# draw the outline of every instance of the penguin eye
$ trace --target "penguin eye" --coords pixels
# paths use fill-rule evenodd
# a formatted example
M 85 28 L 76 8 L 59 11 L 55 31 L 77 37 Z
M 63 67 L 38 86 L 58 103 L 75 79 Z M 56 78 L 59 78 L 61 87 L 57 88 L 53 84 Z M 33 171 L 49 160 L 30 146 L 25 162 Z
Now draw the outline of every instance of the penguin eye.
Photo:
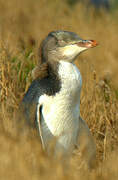
M 58 40 L 59 47 L 60 46 L 62 47 L 66 45 L 66 42 L 63 40 Z

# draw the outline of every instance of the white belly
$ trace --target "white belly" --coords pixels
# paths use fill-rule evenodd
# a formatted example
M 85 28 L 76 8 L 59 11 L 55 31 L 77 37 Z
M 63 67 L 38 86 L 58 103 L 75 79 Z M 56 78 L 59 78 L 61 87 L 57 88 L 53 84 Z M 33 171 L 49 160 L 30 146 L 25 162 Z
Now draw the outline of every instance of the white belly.
M 75 65 L 71 65 L 73 67 L 70 67 L 70 63 L 69 64 L 68 70 L 66 66 L 66 72 L 63 71 L 64 73 L 60 72 L 61 74 L 62 87 L 60 91 L 54 96 L 50 96 L 44 95 L 40 97 L 39 101 L 42 105 L 42 114 L 41 119 L 42 125 L 41 123 L 42 131 L 42 135 L 45 146 L 47 147 L 51 141 L 55 138 L 56 138 L 56 149 L 64 149 L 64 151 L 71 151 L 76 143 L 77 136 L 79 127 L 80 104 L 80 100 L 81 80 L 81 76 L 78 70 Z M 62 70 L 60 67 L 60 71 L 62 71 Z

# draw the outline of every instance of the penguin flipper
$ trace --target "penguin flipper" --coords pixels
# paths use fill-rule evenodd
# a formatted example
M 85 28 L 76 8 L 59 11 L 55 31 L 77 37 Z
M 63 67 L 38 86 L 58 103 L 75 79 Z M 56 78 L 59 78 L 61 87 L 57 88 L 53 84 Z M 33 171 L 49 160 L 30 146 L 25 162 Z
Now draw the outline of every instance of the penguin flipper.
M 39 103 L 37 106 L 36 115 L 36 119 L 38 128 L 41 141 L 41 143 L 44 150 L 45 148 L 44 142 L 42 134 L 41 121 L 41 106 Z

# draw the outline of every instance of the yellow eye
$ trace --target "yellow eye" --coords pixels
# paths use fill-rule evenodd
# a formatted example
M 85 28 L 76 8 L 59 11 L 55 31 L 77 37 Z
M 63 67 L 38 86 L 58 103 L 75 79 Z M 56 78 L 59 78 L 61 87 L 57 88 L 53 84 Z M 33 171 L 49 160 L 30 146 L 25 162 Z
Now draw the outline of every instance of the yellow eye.
M 66 45 L 66 42 L 62 40 L 58 40 L 59 47 L 60 46 L 62 47 Z

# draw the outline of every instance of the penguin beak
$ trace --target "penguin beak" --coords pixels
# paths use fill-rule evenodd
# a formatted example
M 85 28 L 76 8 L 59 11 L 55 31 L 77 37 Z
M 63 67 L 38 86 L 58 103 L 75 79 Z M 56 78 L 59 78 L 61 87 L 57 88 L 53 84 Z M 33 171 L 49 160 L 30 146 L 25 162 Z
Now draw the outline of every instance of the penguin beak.
M 99 44 L 95 41 L 97 40 L 82 40 L 82 41 L 77 43 L 78 46 L 88 48 L 92 48 L 97 46 Z

